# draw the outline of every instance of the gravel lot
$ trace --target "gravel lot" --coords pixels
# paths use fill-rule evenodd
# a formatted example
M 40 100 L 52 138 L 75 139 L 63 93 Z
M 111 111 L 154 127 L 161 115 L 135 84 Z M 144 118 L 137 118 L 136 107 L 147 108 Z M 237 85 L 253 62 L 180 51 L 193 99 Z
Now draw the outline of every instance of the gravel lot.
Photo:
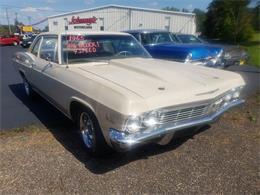
M 169 193 L 192 194 L 260 194 L 259 167 L 260 118 L 259 120 L 260 92 L 255 95 L 251 96 L 243 107 L 237 108 L 227 113 L 216 123 L 210 127 L 203 128 L 200 132 L 183 138 L 176 138 L 167 146 L 161 147 L 154 145 L 148 145 L 128 153 L 122 154 L 117 153 L 105 158 L 92 158 L 85 153 L 84 148 L 79 142 L 75 133 L 70 125 L 47 128 L 40 128 L 36 126 L 25 127 L 10 131 L 0 131 L 0 194 L 110 194 L 164 194 Z

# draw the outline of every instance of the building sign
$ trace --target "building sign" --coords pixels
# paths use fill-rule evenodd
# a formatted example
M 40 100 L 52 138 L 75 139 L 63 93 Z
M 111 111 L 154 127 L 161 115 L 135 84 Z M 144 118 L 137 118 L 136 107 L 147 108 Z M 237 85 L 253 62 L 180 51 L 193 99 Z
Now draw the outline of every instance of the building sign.
M 23 26 L 22 29 L 23 32 L 32 32 L 33 30 L 32 26 Z
M 96 17 L 88 18 L 80 18 L 79 16 L 77 17 L 74 16 L 70 19 L 72 20 L 68 23 L 72 25 L 77 24 L 88 24 L 86 25 L 95 24 L 97 20 L 97 19 Z

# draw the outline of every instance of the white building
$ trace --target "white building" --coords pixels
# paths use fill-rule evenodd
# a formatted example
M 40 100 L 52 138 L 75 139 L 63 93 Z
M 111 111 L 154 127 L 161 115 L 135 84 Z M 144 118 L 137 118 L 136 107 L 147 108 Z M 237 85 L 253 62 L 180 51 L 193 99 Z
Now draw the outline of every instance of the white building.
M 71 12 L 52 16 L 48 17 L 49 31 L 61 32 L 67 30 L 71 31 L 76 30 L 76 31 L 83 30 L 92 30 L 99 31 L 97 30 L 114 31 L 120 31 L 132 29 L 166 29 L 172 32 L 177 32 L 193 34 L 196 32 L 195 15 L 192 13 L 179 12 L 167 11 L 156 9 L 151 9 L 131 7 L 115 5 L 108 5 L 106 6 L 100 7 Z

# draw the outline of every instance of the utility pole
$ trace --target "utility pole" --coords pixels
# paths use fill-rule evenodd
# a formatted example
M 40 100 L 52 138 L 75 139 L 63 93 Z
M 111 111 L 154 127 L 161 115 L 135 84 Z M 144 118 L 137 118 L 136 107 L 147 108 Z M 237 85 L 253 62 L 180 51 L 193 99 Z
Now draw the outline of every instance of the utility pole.
M 9 36 L 11 33 L 11 29 L 9 21 L 8 10 L 8 8 L 5 8 L 7 21 L 9 30 Z
M 15 13 L 15 21 L 14 19 L 15 31 L 16 33 L 20 33 L 20 30 L 18 24 L 19 26 L 18 21 L 18 15 L 16 11 Z
M 16 11 L 15 14 L 15 26 L 18 22 L 18 18 L 17 15 L 18 15 Z
M 31 16 L 28 16 L 29 25 L 31 25 Z

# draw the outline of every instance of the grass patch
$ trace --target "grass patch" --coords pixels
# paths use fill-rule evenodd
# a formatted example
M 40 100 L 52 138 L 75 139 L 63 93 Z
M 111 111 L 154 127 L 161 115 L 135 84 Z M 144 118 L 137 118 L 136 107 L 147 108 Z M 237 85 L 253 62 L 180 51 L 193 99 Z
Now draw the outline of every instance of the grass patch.
M 248 52 L 249 56 L 249 64 L 252 65 L 256 66 L 256 67 L 260 68 L 260 32 L 256 32 L 258 33 L 255 33 L 251 40 L 245 43 L 242 43 L 241 46 Z
M 46 129 L 36 125 L 28 125 L 28 126 L 17 128 L 12 129 L 8 130 L 4 130 L 0 131 L 0 137 L 3 136 L 9 136 L 25 133 L 36 133 L 41 132 L 45 130 Z

